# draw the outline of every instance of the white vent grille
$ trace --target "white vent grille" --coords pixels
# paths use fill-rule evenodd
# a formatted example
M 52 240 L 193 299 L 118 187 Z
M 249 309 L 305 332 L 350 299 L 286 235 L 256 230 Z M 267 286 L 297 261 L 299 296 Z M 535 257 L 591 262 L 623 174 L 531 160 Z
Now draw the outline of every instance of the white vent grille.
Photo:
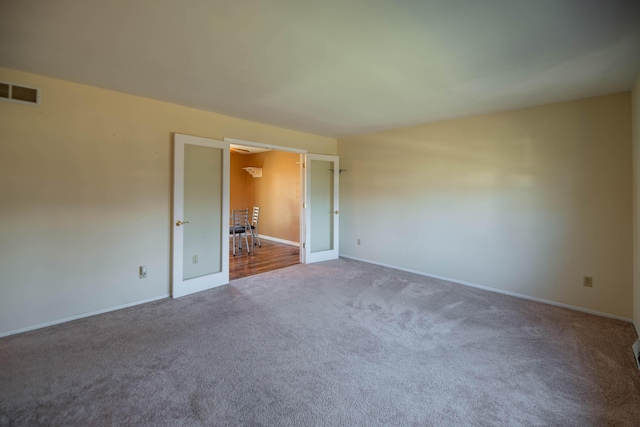
M 32 105 L 39 105 L 40 101 L 40 90 L 36 88 L 0 81 L 0 100 L 15 102 Z

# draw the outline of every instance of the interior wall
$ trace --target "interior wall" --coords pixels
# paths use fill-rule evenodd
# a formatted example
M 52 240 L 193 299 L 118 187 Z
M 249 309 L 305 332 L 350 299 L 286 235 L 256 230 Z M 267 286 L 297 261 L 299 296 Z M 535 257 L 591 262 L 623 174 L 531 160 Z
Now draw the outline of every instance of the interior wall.
M 213 113 L 8 69 L 0 68 L 0 80 L 41 88 L 42 99 L 39 107 L 0 101 L 0 192 L 2 199 L 0 210 L 0 279 L 2 294 L 0 298 L 0 335 L 84 314 L 165 296 L 169 293 L 172 174 L 172 132 L 218 139 L 229 137 L 330 154 L 336 154 L 336 140 L 232 118 Z M 138 279 L 139 265 L 147 265 L 147 279 Z
M 338 139 L 338 151 L 342 168 L 340 192 L 340 250 L 343 255 L 583 308 L 630 319 L 632 315 L 632 182 L 630 93 L 618 94 L 501 113 L 428 124 L 386 132 Z M 593 276 L 593 288 L 583 287 L 583 276 Z
M 636 79 L 632 94 L 632 128 L 633 150 L 633 201 L 634 207 L 633 212 L 633 232 L 634 240 L 633 263 L 634 276 L 633 285 L 633 318 L 636 329 L 636 332 L 640 333 L 640 73 Z
M 230 155 L 230 210 L 237 209 L 252 208 L 253 196 L 251 182 L 252 177 L 244 170 L 242 168 L 250 166 L 249 156 L 244 154 L 240 154 L 232 151 Z
M 301 179 L 300 164 L 300 155 L 296 153 L 277 151 L 269 151 L 247 155 L 250 166 L 262 167 L 262 178 L 256 178 L 248 177 L 253 198 L 249 208 L 255 205 L 260 207 L 259 225 L 259 234 L 295 243 L 300 242 Z
M 260 206 L 259 227 L 259 235 L 297 243 L 299 239 L 301 191 L 300 155 L 295 153 L 279 151 L 269 151 L 261 153 L 247 154 L 231 153 L 231 209 L 239 209 L 248 208 L 252 211 L 253 206 Z M 254 178 L 241 168 L 249 166 L 260 167 L 263 173 L 261 178 Z

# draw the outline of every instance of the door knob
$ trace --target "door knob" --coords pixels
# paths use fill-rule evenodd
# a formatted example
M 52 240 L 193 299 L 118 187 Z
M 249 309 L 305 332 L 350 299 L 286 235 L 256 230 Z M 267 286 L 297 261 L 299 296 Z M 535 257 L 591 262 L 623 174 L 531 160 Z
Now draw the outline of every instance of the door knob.
M 187 224 L 190 222 L 188 221 L 184 221 L 184 222 L 179 220 L 176 222 L 176 226 L 178 226 L 178 227 L 182 225 Z
M 337 209 L 334 213 L 337 215 L 338 213 L 339 215 L 339 211 Z

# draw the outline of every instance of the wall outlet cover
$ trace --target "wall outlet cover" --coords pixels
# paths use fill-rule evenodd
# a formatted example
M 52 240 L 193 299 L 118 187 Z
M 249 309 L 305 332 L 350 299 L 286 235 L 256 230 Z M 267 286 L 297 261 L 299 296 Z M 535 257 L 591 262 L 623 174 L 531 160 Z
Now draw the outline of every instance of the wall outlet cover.
M 637 339 L 632 346 L 633 351 L 635 360 L 639 369 L 640 369 L 640 339 Z

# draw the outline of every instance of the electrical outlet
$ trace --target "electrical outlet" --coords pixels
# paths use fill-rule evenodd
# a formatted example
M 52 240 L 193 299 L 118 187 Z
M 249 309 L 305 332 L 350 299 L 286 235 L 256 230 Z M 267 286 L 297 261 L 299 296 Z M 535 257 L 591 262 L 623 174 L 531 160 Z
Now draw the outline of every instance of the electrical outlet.
M 583 286 L 588 287 L 593 287 L 593 278 L 590 276 L 584 276 L 583 281 Z
M 142 279 L 146 278 L 147 276 L 147 271 L 146 266 L 143 265 L 139 267 L 139 278 Z
M 361 241 L 358 237 L 357 241 L 357 245 L 361 245 Z
M 198 264 L 199 260 L 198 255 L 193 255 L 192 258 L 192 264 Z

